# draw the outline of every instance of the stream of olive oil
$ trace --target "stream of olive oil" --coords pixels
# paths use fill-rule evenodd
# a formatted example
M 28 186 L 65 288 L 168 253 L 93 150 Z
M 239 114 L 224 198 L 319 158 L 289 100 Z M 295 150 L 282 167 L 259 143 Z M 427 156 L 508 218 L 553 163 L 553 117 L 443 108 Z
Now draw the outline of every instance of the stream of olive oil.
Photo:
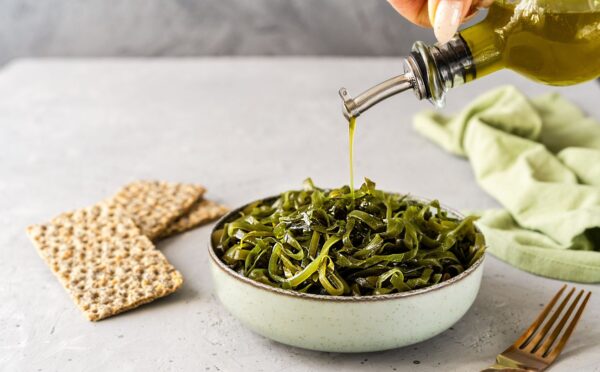
M 356 121 L 356 117 L 351 117 L 349 121 L 349 156 L 350 178 L 350 186 L 352 199 L 354 199 L 354 167 L 353 160 L 354 156 L 353 155 L 354 151 L 353 150 L 354 136 Z

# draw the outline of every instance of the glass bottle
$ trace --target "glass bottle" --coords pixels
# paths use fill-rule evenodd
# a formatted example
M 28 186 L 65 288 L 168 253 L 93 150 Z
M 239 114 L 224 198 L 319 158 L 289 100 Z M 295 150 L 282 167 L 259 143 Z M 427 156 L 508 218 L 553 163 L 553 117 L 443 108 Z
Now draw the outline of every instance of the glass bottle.
M 519 1 L 497 0 L 491 6 L 485 19 L 481 22 L 458 33 L 455 37 L 445 44 L 427 45 L 419 41 L 414 44 L 410 55 L 403 58 L 404 73 L 371 88 L 353 99 L 344 87 L 339 92 L 344 102 L 343 111 L 346 118 L 356 117 L 379 101 L 411 88 L 419 99 L 427 98 L 438 107 L 444 106 L 446 92 L 451 88 L 474 80 L 504 68 L 510 69 L 533 80 L 550 85 L 571 85 L 600 77 L 600 0 L 523 0 Z

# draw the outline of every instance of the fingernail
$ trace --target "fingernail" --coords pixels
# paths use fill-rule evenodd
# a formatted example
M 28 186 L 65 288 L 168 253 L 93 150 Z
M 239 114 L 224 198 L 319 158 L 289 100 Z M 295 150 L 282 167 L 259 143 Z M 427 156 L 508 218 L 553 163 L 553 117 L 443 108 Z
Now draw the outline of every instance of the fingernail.
M 457 31 L 461 21 L 462 11 L 462 2 L 459 0 L 441 0 L 439 3 L 435 12 L 434 23 L 434 32 L 436 37 L 440 43 L 446 43 L 452 38 Z

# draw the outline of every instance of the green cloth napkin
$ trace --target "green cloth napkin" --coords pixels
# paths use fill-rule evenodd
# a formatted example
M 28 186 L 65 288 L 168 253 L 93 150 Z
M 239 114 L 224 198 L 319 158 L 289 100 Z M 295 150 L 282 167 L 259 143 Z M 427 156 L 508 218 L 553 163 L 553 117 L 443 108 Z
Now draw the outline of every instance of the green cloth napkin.
M 574 105 L 556 93 L 529 99 L 515 88 L 509 86 L 491 91 L 478 98 L 457 115 L 445 117 L 436 112 L 419 113 L 414 120 L 416 130 L 451 153 L 468 158 L 480 186 L 501 203 L 505 209 L 484 211 L 478 223 L 486 238 L 489 253 L 521 269 L 547 277 L 580 282 L 600 282 L 600 126 L 598 122 L 586 116 Z

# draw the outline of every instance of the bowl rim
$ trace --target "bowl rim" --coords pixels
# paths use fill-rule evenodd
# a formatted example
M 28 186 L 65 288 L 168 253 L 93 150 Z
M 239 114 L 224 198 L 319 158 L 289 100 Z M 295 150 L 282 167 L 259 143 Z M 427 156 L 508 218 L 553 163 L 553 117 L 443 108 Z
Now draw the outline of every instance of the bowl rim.
M 411 297 L 424 294 L 450 286 L 462 280 L 477 270 L 483 264 L 486 254 L 486 252 L 472 265 L 460 274 L 445 281 L 426 287 L 414 290 L 399 293 L 376 295 L 354 296 L 335 296 L 306 293 L 274 287 L 251 279 L 238 273 L 227 265 L 217 256 L 216 247 L 213 243 L 212 237 L 216 230 L 217 230 L 233 216 L 251 204 L 261 201 L 266 201 L 273 200 L 281 196 L 280 194 L 258 199 L 257 199 L 232 210 L 221 217 L 215 224 L 211 230 L 208 247 L 209 255 L 214 265 L 219 269 L 230 276 L 244 284 L 276 294 L 288 296 L 300 299 L 318 301 L 346 303 L 382 301 Z M 456 210 L 448 207 L 440 203 L 441 209 L 451 214 L 457 218 L 463 219 L 466 217 Z M 411 200 L 428 203 L 432 200 L 408 194 L 405 195 Z M 485 237 L 478 226 L 476 224 L 474 229 L 483 235 L 483 244 L 485 247 Z

